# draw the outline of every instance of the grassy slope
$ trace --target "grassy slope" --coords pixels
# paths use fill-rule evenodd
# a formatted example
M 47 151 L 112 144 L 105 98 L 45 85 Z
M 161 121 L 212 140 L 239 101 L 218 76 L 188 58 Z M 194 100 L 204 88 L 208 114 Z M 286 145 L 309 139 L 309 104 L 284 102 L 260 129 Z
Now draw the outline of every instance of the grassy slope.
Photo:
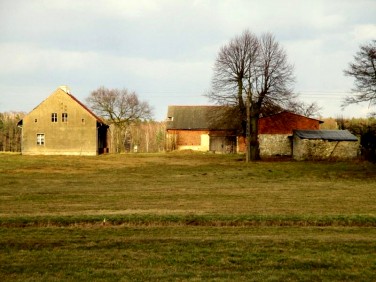
M 225 156 L 181 153 L 153 155 L 111 155 L 96 157 L 31 157 L 15 155 L 0 155 L 0 279 L 24 281 L 29 280 L 207 280 L 354 280 L 371 281 L 376 278 L 376 229 L 376 167 L 368 163 L 261 162 L 246 164 L 236 156 Z

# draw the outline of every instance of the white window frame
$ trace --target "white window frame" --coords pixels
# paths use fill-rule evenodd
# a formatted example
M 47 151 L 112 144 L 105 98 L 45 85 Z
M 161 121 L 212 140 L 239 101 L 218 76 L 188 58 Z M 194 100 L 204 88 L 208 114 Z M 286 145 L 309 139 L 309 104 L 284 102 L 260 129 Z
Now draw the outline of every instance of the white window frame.
M 45 144 L 45 134 L 43 133 L 37 133 L 37 145 L 40 146 L 44 146 Z

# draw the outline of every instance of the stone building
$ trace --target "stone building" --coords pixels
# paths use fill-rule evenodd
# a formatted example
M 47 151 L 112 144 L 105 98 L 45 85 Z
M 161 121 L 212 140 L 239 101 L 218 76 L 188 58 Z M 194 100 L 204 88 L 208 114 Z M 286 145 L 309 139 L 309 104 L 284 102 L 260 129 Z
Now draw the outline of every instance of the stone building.
M 65 86 L 61 86 L 22 119 L 18 124 L 22 129 L 22 138 L 21 153 L 27 155 L 96 155 L 108 151 L 107 133 L 108 127 L 105 123 L 84 105 L 71 94 L 69 88 Z
M 359 143 L 358 138 L 346 130 L 295 130 L 293 140 L 293 158 L 297 160 L 344 160 L 356 158 L 359 154 Z

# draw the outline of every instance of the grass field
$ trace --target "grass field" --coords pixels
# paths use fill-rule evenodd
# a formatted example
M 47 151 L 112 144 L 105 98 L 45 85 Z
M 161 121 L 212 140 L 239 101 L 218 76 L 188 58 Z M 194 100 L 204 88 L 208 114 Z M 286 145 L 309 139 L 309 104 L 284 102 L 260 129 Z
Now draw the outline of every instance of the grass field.
M 0 154 L 0 281 L 243 281 L 376 281 L 376 165 L 365 162 L 315 162 L 267 161 L 245 164 L 241 156 L 228 155 L 185 153 L 107 155 L 95 157 L 37 156 L 23 156 L 12 154 Z

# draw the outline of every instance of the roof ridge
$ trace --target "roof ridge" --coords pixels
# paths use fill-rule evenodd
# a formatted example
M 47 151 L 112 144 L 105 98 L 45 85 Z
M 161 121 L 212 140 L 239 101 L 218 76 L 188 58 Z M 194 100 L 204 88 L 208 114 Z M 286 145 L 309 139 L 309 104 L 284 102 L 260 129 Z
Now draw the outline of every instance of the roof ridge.
M 73 95 L 73 94 L 66 92 L 65 93 L 69 96 L 75 101 L 82 107 L 98 121 L 101 123 L 106 124 L 103 120 L 99 117 L 91 110 L 79 100 L 74 96 Z
M 215 105 L 170 105 L 167 107 L 225 107 L 227 106 Z
M 306 116 L 301 114 L 295 113 L 291 111 L 287 110 L 281 110 L 283 111 L 266 116 L 260 117 L 262 118 L 266 118 L 277 115 L 284 113 L 287 113 L 295 115 L 304 117 L 310 119 L 320 121 L 322 123 L 324 122 L 320 120 L 315 118 L 309 117 Z

